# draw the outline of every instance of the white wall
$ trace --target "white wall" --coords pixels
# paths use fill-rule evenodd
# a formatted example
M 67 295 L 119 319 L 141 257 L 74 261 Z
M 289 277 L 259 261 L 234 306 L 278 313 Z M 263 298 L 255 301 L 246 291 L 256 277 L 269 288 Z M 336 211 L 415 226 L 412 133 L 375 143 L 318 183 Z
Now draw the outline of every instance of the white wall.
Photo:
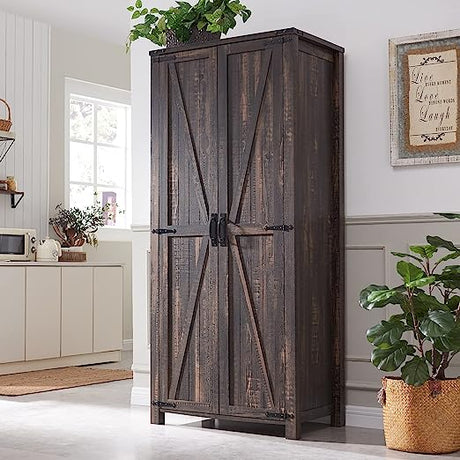
M 65 77 L 69 77 L 99 84 L 127 90 L 131 90 L 130 77 L 130 57 L 126 54 L 123 44 L 117 45 L 85 37 L 62 29 L 52 28 L 51 35 L 51 113 L 50 118 L 51 124 L 50 147 L 50 212 L 52 213 L 56 205 L 64 201 L 65 189 L 64 179 L 65 117 Z
M 253 16 L 247 24 L 240 25 L 230 35 L 239 35 L 294 26 L 346 47 L 345 69 L 346 201 L 346 216 L 424 213 L 443 210 L 460 209 L 457 187 L 460 164 L 392 168 L 390 164 L 389 129 L 388 38 L 459 28 L 460 2 L 456 0 L 444 0 L 435 4 L 427 0 L 389 0 L 379 3 L 366 0 L 286 0 L 281 4 L 265 0 L 245 0 L 246 5 L 253 10 Z M 149 239 L 149 102 L 150 86 L 148 50 L 154 47 L 147 42 L 134 43 L 131 59 L 133 102 L 133 129 L 135 164 L 133 190 L 139 205 L 134 209 L 134 221 L 138 226 L 138 243 L 133 243 L 133 256 L 143 260 Z M 133 289 L 139 291 L 134 303 L 134 323 L 145 321 L 147 305 L 145 283 L 146 263 L 133 271 Z M 140 369 L 148 366 L 148 351 L 143 334 L 138 340 L 135 328 L 134 359 Z M 353 394 L 352 404 L 373 405 L 374 395 L 359 387 Z M 140 401 L 140 395 L 146 395 L 146 388 L 141 388 L 145 380 L 138 378 L 133 394 L 133 401 Z M 371 377 L 378 380 L 378 373 L 372 373 L 369 363 L 362 363 Z M 352 263 L 348 268 L 348 276 L 363 267 Z M 347 303 L 348 312 L 357 307 L 353 297 Z M 359 357 L 369 355 L 363 344 Z M 354 334 L 363 334 L 363 328 L 358 325 Z M 358 373 L 348 380 L 360 380 Z M 354 364 L 350 364 L 350 371 L 354 372 Z M 160 8 L 169 3 L 161 1 Z
M 0 164 L 0 179 L 5 179 L 7 175 L 15 175 L 18 185 L 18 190 L 25 191 L 25 198 L 15 210 L 10 207 L 10 197 L 5 195 L 0 196 L 0 227 L 36 228 L 39 234 L 46 234 L 48 203 L 48 146 L 49 120 L 48 116 L 49 104 L 49 37 L 50 29 L 48 25 L 18 16 L 0 11 L 0 98 L 6 99 L 11 107 L 13 125 L 11 129 L 16 135 L 15 143 L 5 159 Z M 0 118 L 6 118 L 6 109 L 3 102 L 0 106 Z
M 53 215 L 55 206 L 64 202 L 65 194 L 65 86 L 65 77 L 69 77 L 126 90 L 131 90 L 130 77 L 130 58 L 125 52 L 124 44 L 118 45 L 92 38 L 63 29 L 52 27 L 51 32 L 51 84 L 50 121 L 51 125 L 50 142 L 50 215 Z M 119 235 L 111 235 L 111 241 L 104 240 L 104 232 L 100 232 L 100 241 L 98 249 L 87 247 L 88 259 L 92 261 L 104 261 L 119 262 L 125 264 L 124 279 L 124 290 L 123 337 L 126 346 L 132 339 L 132 299 L 131 276 L 131 237 L 124 232 Z

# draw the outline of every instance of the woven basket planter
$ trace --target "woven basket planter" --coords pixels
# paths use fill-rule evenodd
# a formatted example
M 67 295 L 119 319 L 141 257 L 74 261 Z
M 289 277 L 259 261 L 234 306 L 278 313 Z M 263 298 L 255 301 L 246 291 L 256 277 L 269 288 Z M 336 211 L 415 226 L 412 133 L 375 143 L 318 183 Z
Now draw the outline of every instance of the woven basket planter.
M 383 406 L 384 427 L 386 444 L 388 448 L 396 450 L 416 453 L 435 454 L 450 453 L 460 450 L 460 379 L 427 382 L 421 387 L 410 386 L 400 379 L 390 378 L 384 378 L 381 401 Z
M 11 119 L 11 109 L 9 105 L 6 101 L 6 100 L 0 98 L 0 102 L 1 102 L 6 106 L 7 112 L 7 119 L 0 119 L 0 131 L 9 132 L 11 128 L 12 124 Z
M 180 46 L 184 46 L 194 44 L 204 44 L 210 42 L 215 41 L 220 39 L 221 35 L 220 33 L 215 33 L 209 32 L 205 30 L 200 30 L 197 28 L 193 28 L 191 34 L 190 39 L 185 43 L 178 40 L 173 31 L 170 30 L 166 31 L 166 46 L 167 48 Z

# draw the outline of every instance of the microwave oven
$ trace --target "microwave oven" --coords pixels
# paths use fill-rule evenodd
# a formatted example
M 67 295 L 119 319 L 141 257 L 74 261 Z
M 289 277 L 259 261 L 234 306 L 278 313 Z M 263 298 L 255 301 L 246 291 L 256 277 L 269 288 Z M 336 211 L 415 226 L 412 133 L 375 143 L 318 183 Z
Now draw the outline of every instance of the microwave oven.
M 34 261 L 35 257 L 37 240 L 36 231 L 31 229 L 0 228 L 0 261 Z

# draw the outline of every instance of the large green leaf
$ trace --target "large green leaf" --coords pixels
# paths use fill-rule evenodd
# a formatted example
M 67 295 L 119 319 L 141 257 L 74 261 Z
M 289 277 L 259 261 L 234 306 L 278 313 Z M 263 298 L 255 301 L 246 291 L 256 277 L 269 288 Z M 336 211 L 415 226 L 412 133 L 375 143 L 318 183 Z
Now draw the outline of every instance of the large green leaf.
M 460 257 L 460 252 L 451 252 L 438 260 L 437 263 L 438 264 L 452 260 Z
M 419 263 L 423 262 L 423 259 L 422 259 L 411 254 L 398 252 L 392 252 L 391 254 L 397 257 L 402 258 L 408 257 L 418 261 Z
M 423 245 L 421 246 L 410 246 L 410 250 L 415 253 L 422 256 L 423 258 L 427 259 L 431 259 L 433 256 L 438 250 L 438 248 L 434 246 L 430 245 Z
M 389 289 L 388 286 L 384 286 L 371 284 L 360 292 L 360 298 L 359 302 L 362 308 L 370 310 L 374 308 L 380 308 L 384 307 L 389 304 L 393 303 L 395 304 L 399 303 L 399 299 L 400 295 L 397 291 L 393 289 Z
M 442 238 L 438 236 L 427 236 L 427 242 L 431 245 L 439 248 L 440 247 L 447 249 L 452 252 L 458 252 L 460 251 L 451 241 L 445 240 Z
M 445 336 L 455 327 L 455 323 L 454 318 L 451 312 L 441 311 L 430 311 L 425 319 L 421 322 L 420 327 L 421 332 L 428 338 L 433 339 L 440 337 Z
M 432 284 L 434 284 L 436 280 L 436 276 L 427 276 L 429 277 L 424 277 L 413 281 L 406 284 L 407 288 L 414 288 L 426 286 Z
M 460 219 L 460 214 L 450 213 L 435 213 L 435 214 L 446 218 L 452 220 L 456 219 Z
M 436 276 L 437 280 L 441 282 L 443 286 L 449 289 L 460 289 L 460 265 L 447 265 L 440 274 Z
M 458 308 L 460 304 L 460 296 L 456 295 L 454 295 L 448 300 L 447 304 L 448 308 L 452 311 L 456 311 Z
M 373 350 L 371 358 L 372 363 L 379 369 L 383 371 L 390 372 L 394 371 L 400 367 L 403 364 L 407 357 L 415 352 L 414 347 L 408 344 L 406 340 L 401 340 L 390 346 L 382 346 Z
M 424 271 L 410 262 L 402 261 L 397 262 L 397 272 L 401 275 L 407 287 L 408 284 L 421 279 L 426 276 Z
M 425 315 L 429 310 L 435 310 L 450 311 L 449 307 L 439 301 L 435 296 L 429 295 L 424 292 L 419 292 L 414 294 L 412 298 L 413 304 L 415 309 L 418 317 L 421 314 Z
M 406 327 L 403 322 L 398 320 L 386 321 L 384 320 L 379 324 L 371 328 L 367 332 L 367 338 L 369 342 L 378 347 L 384 344 L 386 344 L 390 346 L 399 341 L 406 329 Z
M 402 367 L 401 372 L 402 377 L 405 382 L 410 385 L 416 386 L 420 386 L 424 384 L 430 377 L 429 373 L 429 369 L 426 360 L 418 356 L 415 356 Z
M 434 344 L 435 348 L 441 352 L 456 352 L 460 351 L 460 323 L 456 323 L 455 327 L 446 335 L 434 339 Z

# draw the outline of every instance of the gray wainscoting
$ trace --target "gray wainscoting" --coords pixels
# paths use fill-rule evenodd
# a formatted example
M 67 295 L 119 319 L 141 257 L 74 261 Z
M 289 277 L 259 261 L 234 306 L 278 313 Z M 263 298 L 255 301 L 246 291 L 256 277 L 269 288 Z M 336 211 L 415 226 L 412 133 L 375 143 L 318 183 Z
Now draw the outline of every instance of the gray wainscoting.
M 371 347 L 364 335 L 368 328 L 392 314 L 392 309 L 380 309 L 370 312 L 363 311 L 357 303 L 360 289 L 371 283 L 393 285 L 401 284 L 394 265 L 398 259 L 391 255 L 391 251 L 408 252 L 409 245 L 426 244 L 425 235 L 437 235 L 460 244 L 460 222 L 450 221 L 438 216 L 430 215 L 396 215 L 398 216 L 354 217 L 347 219 L 346 300 L 346 335 L 347 405 L 360 406 L 377 406 L 376 392 L 380 386 L 380 380 L 383 374 L 369 362 Z M 456 360 L 450 371 L 450 376 L 460 375 L 460 360 Z

